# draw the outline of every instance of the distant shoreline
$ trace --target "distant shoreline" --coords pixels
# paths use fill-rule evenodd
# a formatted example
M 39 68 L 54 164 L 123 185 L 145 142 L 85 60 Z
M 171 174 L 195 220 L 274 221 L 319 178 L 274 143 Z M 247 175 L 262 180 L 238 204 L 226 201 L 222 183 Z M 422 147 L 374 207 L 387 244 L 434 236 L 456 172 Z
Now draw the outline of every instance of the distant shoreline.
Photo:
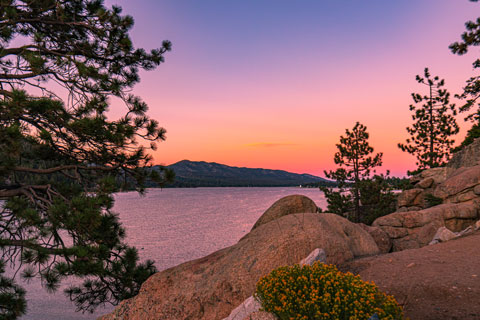
M 277 186 L 198 186 L 184 187 L 182 186 L 178 187 L 174 186 L 154 187 L 147 187 L 146 190 L 151 189 L 189 189 L 210 188 L 288 188 L 309 189 L 318 189 L 319 187 L 298 186 L 298 185 L 293 186 L 291 185 L 280 186 L 276 185 Z M 135 191 L 136 190 L 132 189 L 130 190 L 122 190 L 115 193 L 123 193 Z

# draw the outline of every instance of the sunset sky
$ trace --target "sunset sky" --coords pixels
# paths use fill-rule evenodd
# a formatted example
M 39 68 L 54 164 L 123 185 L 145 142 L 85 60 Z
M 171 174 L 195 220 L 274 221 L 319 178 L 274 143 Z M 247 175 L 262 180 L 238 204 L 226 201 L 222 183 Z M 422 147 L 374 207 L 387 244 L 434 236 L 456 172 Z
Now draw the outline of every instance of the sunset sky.
M 480 5 L 464 0 L 367 0 L 322 0 L 310 1 L 256 0 L 240 1 L 210 0 L 110 1 L 106 5 L 118 4 L 136 20 L 131 34 L 135 46 L 150 49 L 160 46 L 162 40 L 167 39 L 173 42 L 173 50 L 166 55 L 166 62 L 154 71 L 141 73 L 141 82 L 133 90 L 150 105 L 149 114 L 167 129 L 167 138 L 154 154 L 155 164 L 170 164 L 183 159 L 216 162 L 234 166 L 261 167 L 323 176 L 323 169 L 334 169 L 333 157 L 339 137 L 357 121 L 366 125 L 375 151 L 384 153 L 384 169 L 390 169 L 393 175 L 403 176 L 408 169 L 414 169 L 414 157 L 400 151 L 396 145 L 407 137 L 405 127 L 412 123 L 409 107 L 412 91 L 424 92 L 424 87 L 416 83 L 414 75 L 423 73 L 424 67 L 429 67 L 433 74 L 445 78 L 448 89 L 453 93 L 459 93 L 466 79 L 473 74 L 472 63 L 480 53 L 475 49 L 464 57 L 454 56 L 448 48 L 449 44 L 459 39 L 467 20 L 476 19 L 480 14 Z M 460 116 L 459 120 L 462 130 L 456 141 L 461 140 L 469 126 Z

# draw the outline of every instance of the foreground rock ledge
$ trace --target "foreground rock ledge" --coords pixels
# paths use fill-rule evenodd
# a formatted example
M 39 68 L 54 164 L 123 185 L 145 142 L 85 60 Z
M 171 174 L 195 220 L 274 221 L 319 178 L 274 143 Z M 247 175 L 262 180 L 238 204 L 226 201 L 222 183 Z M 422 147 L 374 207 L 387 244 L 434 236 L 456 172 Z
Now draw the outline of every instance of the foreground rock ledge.
M 139 294 L 134 298 L 124 301 L 110 314 L 99 318 L 104 320 L 123 319 L 135 320 L 152 319 L 174 320 L 185 319 L 203 319 L 208 320 L 221 319 L 228 316 L 230 312 L 254 292 L 256 283 L 260 277 L 280 266 L 293 265 L 305 257 L 316 248 L 323 248 L 327 254 L 327 263 L 338 264 L 357 257 L 377 254 L 379 250 L 372 237 L 360 227 L 337 215 L 312 213 L 299 213 L 284 216 L 259 226 L 235 245 L 218 251 L 206 257 L 188 262 L 155 274 L 143 284 Z
M 480 320 L 480 232 L 478 231 L 472 235 L 417 249 L 411 249 L 373 257 L 360 258 L 340 265 L 340 270 L 353 272 L 360 275 L 363 280 L 375 282 L 381 290 L 394 296 L 399 303 L 404 307 L 405 315 L 413 320 L 463 319 Z

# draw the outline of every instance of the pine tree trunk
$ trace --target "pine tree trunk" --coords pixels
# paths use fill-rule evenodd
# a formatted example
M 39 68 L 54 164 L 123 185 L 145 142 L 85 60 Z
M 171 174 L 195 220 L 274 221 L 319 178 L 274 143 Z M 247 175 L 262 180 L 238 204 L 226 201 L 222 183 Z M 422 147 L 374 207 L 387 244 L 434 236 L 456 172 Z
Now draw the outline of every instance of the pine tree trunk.
M 429 165 L 431 169 L 434 165 L 434 128 L 433 109 L 433 100 L 432 89 L 432 85 L 430 85 L 430 104 L 429 108 L 430 120 L 430 146 Z
M 354 182 L 354 206 L 355 206 L 354 210 L 355 222 L 360 222 L 360 200 L 359 187 L 358 189 L 359 183 L 359 168 L 358 149 L 359 151 L 358 142 L 358 136 L 356 136 L 356 147 L 357 149 L 355 153 L 354 168 L 354 177 L 355 175 Z

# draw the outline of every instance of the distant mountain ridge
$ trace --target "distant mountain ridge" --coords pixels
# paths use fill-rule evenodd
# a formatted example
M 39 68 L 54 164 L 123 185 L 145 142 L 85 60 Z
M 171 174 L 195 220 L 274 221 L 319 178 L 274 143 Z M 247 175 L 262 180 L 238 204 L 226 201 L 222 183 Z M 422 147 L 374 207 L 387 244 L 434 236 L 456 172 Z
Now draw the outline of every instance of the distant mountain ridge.
M 280 170 L 275 170 L 259 168 L 234 167 L 212 162 L 183 160 L 168 166 L 168 168 L 173 169 L 176 175 L 175 182 L 168 186 L 175 187 L 260 187 L 283 186 L 296 186 L 308 184 L 328 184 L 332 182 L 323 178 L 308 174 L 298 174 Z

